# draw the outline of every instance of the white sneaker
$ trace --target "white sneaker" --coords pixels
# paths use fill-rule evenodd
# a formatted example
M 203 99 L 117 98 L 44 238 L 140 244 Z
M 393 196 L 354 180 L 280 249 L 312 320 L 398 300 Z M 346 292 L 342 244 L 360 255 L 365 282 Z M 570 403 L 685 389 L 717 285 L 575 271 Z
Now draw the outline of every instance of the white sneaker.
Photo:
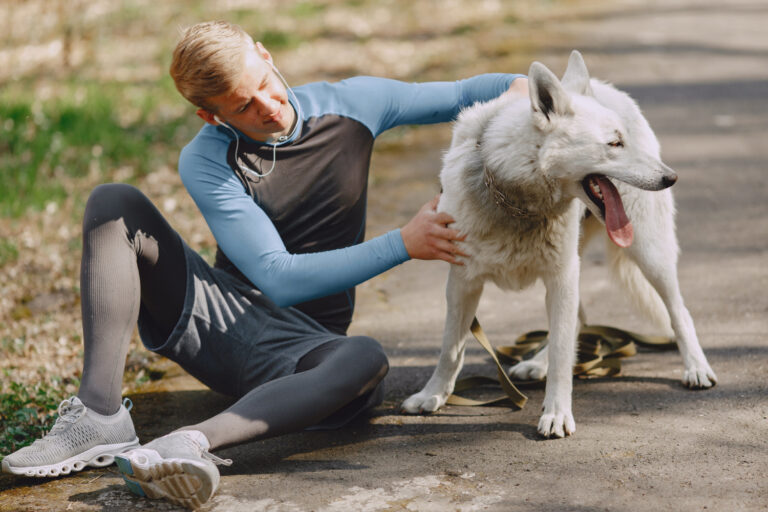
M 217 489 L 221 477 L 215 464 L 232 465 L 232 460 L 222 459 L 208 452 L 209 442 L 202 432 L 194 430 L 182 430 L 158 438 L 143 446 L 124 453 L 116 457 L 116 463 L 129 489 L 135 494 L 153 499 L 163 498 L 175 504 L 190 508 L 197 508 L 209 500 Z
M 132 407 L 131 401 L 126 398 L 117 413 L 110 416 L 101 415 L 88 408 L 76 396 L 61 402 L 58 408 L 59 415 L 53 427 L 43 438 L 36 440 L 29 446 L 22 448 L 2 459 L 2 468 L 3 472 L 32 477 L 53 477 L 83 470 L 86 466 L 101 467 L 112 464 L 115 455 L 140 445 L 129 412 Z

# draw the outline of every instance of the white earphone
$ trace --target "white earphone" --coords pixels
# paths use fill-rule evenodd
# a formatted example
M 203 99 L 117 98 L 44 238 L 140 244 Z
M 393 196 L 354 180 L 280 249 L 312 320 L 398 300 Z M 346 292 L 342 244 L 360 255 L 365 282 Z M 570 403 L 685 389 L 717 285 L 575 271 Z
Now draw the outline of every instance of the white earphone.
M 218 116 L 214 115 L 213 118 L 219 124 L 232 132 L 236 141 L 236 146 L 234 155 L 236 164 L 242 172 L 252 174 L 260 178 L 264 178 L 274 171 L 276 163 L 276 150 L 277 144 L 287 140 L 288 136 L 284 135 L 280 136 L 276 140 L 272 139 L 265 142 L 272 144 L 273 154 L 273 160 L 271 168 L 266 172 L 262 174 L 253 169 L 246 161 L 246 169 L 241 166 L 238 158 L 239 144 L 239 137 L 237 132 L 229 125 L 221 120 Z M 299 101 L 292 89 L 288 86 L 287 82 L 279 71 L 272 62 L 267 61 L 286 88 L 286 89 L 293 97 L 295 104 L 296 114 L 296 118 L 295 122 L 297 126 L 301 126 L 302 118 L 301 106 Z

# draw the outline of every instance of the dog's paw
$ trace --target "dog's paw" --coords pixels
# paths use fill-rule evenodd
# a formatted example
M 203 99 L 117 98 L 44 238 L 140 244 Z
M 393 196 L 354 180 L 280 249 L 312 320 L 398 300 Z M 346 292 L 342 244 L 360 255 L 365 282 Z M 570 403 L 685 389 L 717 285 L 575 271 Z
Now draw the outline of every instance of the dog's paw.
M 523 381 L 532 380 L 542 380 L 546 378 L 548 366 L 546 361 L 537 361 L 533 359 L 529 360 L 523 361 L 511 367 L 509 373 L 510 379 Z
M 713 370 L 706 364 L 686 369 L 682 381 L 685 386 L 691 389 L 704 389 L 712 387 L 717 383 L 717 377 Z
M 401 412 L 408 414 L 424 414 L 434 412 L 444 405 L 447 398 L 444 394 L 436 394 L 423 391 L 413 395 L 404 401 L 401 407 Z
M 575 422 L 572 413 L 569 409 L 568 411 L 556 411 L 551 413 L 545 412 L 541 417 L 538 426 L 538 433 L 545 438 L 562 438 L 575 432 Z

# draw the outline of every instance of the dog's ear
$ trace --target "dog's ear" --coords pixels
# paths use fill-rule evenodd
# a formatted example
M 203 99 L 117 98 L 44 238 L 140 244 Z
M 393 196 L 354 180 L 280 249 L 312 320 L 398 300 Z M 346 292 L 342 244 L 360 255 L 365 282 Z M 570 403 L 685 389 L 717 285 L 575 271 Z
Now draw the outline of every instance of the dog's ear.
M 589 96 L 593 96 L 592 90 L 590 86 L 590 77 L 586 65 L 580 52 L 573 50 L 570 56 L 566 70 L 561 81 L 564 88 L 568 91 L 578 94 Z
M 531 105 L 537 125 L 543 128 L 551 119 L 552 115 L 573 115 L 570 98 L 555 75 L 541 63 L 533 62 L 529 70 L 529 90 Z

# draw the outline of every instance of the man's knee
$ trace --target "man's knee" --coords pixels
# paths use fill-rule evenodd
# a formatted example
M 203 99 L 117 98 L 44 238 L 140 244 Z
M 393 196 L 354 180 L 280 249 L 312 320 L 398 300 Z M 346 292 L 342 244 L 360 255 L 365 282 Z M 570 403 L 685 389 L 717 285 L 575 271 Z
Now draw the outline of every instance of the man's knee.
M 146 201 L 144 194 L 135 187 L 127 184 L 116 183 L 98 185 L 91 193 L 86 204 L 84 219 L 84 227 L 103 224 L 104 222 L 121 218 L 135 210 L 135 205 L 140 201 Z
M 374 385 L 381 381 L 387 373 L 389 369 L 389 364 L 388 359 L 381 344 L 373 338 L 366 336 L 356 336 L 349 339 L 350 343 L 348 344 L 353 353 L 351 356 L 354 360 L 356 364 Z

